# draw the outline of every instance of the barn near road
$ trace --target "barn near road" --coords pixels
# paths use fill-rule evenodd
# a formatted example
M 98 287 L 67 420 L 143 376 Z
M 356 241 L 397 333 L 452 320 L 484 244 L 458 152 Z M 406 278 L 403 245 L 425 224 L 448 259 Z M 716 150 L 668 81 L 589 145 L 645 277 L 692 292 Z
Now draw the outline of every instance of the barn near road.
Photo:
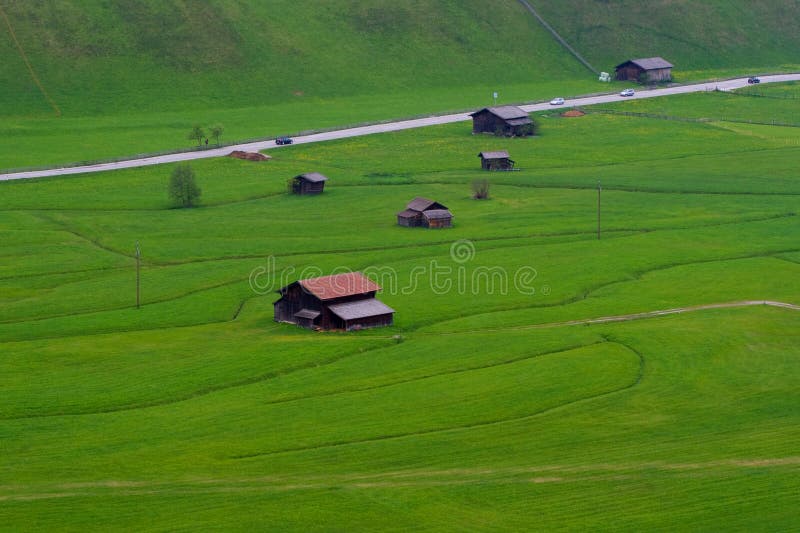
M 473 133 L 489 133 L 502 136 L 528 136 L 534 134 L 534 124 L 527 112 L 516 106 L 498 106 L 484 108 L 470 115 L 473 119 Z
M 615 70 L 616 74 L 616 79 L 622 81 L 634 81 L 646 83 L 651 82 L 656 82 L 671 81 L 672 77 L 671 72 L 673 65 L 660 57 L 645 58 L 629 60 L 616 66 Z

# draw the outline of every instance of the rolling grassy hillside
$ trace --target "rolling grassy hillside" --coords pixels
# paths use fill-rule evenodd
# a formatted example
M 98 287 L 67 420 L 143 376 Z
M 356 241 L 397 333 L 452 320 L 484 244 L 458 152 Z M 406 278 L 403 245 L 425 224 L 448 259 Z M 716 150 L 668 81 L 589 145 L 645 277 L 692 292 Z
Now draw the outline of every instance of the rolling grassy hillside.
M 796 0 L 783 0 L 771 2 L 753 2 L 746 0 L 714 0 L 710 1 L 672 0 L 657 2 L 641 2 L 634 0 L 571 0 L 567 2 L 553 2 L 533 0 L 532 3 L 560 34 L 598 68 L 612 72 L 614 66 L 628 59 L 642 57 L 663 56 L 676 65 L 675 76 L 678 80 L 690 79 L 703 71 L 711 73 L 732 70 L 744 73 L 749 69 L 755 73 L 799 68 L 796 51 L 800 46 L 800 36 L 796 30 L 795 22 L 800 16 L 800 3 Z
M 223 140 L 246 139 L 418 114 L 474 108 L 492 103 L 491 92 L 498 91 L 503 104 L 608 90 L 563 50 L 515 0 L 494 1 L 489 11 L 482 0 L 418 0 L 413 2 L 334 0 L 309 4 L 266 1 L 187 0 L 87 2 L 38 0 L 29 2 L 5 2 L 2 6 L 18 41 L 51 99 L 64 115 L 60 119 L 33 81 L 4 20 L 0 20 L 0 87 L 0 134 L 11 141 L 0 145 L 0 169 L 90 160 L 189 147 L 186 135 L 193 124 L 226 126 Z M 627 57 L 660 54 L 676 62 L 678 79 L 698 78 L 796 65 L 797 34 L 786 27 L 797 18 L 797 2 L 667 2 L 644 9 L 634 2 L 587 2 L 574 0 L 537 4 L 554 26 L 599 67 L 608 68 Z
M 571 119 L 541 113 L 539 136 L 522 140 L 470 135 L 469 125 L 459 124 L 282 149 L 265 165 L 225 158 L 194 163 L 203 191 L 202 208 L 171 209 L 165 193 L 171 166 L 0 185 L 0 391 L 0 529 L 119 530 L 273 529 L 290 531 L 461 530 L 787 530 L 795 527 L 800 467 L 798 394 L 800 310 L 762 306 L 704 310 L 626 322 L 585 324 L 582 320 L 684 306 L 766 299 L 800 304 L 799 181 L 800 129 L 719 122 L 699 123 L 597 114 Z M 283 272 L 296 277 L 306 267 L 374 269 L 385 289 L 380 298 L 397 310 L 395 327 L 354 333 L 316 333 L 272 322 L 272 291 Z M 435 198 L 454 210 L 455 228 L 435 231 L 396 227 L 394 214 L 416 194 Z M 284 193 L 286 178 L 313 169 L 331 177 L 321 197 L 293 197 Z M 731 97 L 716 93 L 659 104 L 666 113 L 713 113 Z M 479 170 L 477 151 L 508 148 L 521 171 L 488 174 Z M 765 119 L 773 114 L 773 98 L 741 97 L 749 117 Z M 142 309 L 134 309 L 134 242 L 143 248 Z M 530 274 L 522 286 L 474 276 L 487 270 Z M 471 180 L 489 175 L 491 200 L 470 199 Z M 597 180 L 603 183 L 603 239 L 595 235 Z M 467 262 L 455 263 L 451 245 L 467 239 L 475 249 Z M 450 289 L 432 284 L 433 264 L 450 269 Z M 249 277 L 272 263 L 276 261 L 255 291 Z M 461 271 L 470 285 L 458 288 Z
M 156 1 L 131 2 L 24 2 L 4 7 L 19 40 L 49 93 L 65 115 L 61 120 L 50 120 L 54 113 L 33 83 L 10 38 L 0 39 L 0 52 L 11 59 L 0 68 L 0 83 L 9 89 L 0 94 L 0 114 L 7 116 L 5 131 L 15 139 L 14 147 L 0 149 L 0 168 L 104 157 L 189 146 L 186 135 L 192 124 L 224 123 L 228 141 L 444 110 L 463 109 L 491 103 L 492 91 L 499 91 L 504 102 L 547 97 L 554 91 L 587 92 L 595 84 L 514 1 L 496 4 L 488 17 L 483 1 L 427 0 L 412 2 L 338 0 L 295 5 L 280 1 Z
M 490 86 L 496 82 L 511 84 L 529 82 L 534 74 L 548 72 L 547 80 L 576 78 L 579 68 L 569 63 L 557 68 L 563 58 L 557 46 L 512 2 L 498 3 L 486 17 L 482 1 L 427 0 L 412 2 L 338 0 L 312 4 L 289 4 L 285 2 L 165 1 L 88 3 L 82 2 L 25 2 L 5 7 L 16 33 L 46 86 L 68 116 L 119 114 L 133 112 L 239 108 L 323 98 L 402 93 L 407 95 L 442 87 Z M 22 89 L 28 82 L 24 72 L 16 62 L 3 69 L 3 83 Z M 3 55 L 15 56 L 8 38 L 3 40 Z M 4 106 L 4 114 L 18 115 L 23 109 Z M 502 33 L 513 39 L 513 44 L 500 37 Z

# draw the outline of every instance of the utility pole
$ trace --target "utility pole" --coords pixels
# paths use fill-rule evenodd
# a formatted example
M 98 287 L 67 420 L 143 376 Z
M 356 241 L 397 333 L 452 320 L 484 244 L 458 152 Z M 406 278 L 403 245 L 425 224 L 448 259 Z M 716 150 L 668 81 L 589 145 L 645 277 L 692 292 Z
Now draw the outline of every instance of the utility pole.
M 601 185 L 598 179 L 597 192 L 597 239 L 600 240 L 601 236 Z
M 141 256 L 139 244 L 137 240 L 136 245 L 136 251 L 135 255 L 136 259 L 136 308 L 139 309 L 140 307 L 140 256 Z

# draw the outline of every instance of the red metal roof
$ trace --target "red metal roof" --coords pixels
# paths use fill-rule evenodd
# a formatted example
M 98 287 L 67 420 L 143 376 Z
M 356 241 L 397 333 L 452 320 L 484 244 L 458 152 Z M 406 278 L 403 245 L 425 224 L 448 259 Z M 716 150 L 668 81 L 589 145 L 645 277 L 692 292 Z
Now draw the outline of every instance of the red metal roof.
M 302 280 L 297 282 L 306 290 L 321 300 L 328 300 L 341 297 L 362 294 L 380 290 L 381 287 L 359 272 L 352 272 Z

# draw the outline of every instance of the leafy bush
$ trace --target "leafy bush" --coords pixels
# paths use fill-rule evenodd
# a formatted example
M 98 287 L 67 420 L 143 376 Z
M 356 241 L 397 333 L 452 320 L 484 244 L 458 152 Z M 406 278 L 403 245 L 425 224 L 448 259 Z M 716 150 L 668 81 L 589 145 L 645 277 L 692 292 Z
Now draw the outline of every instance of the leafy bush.
M 472 183 L 473 199 L 489 199 L 489 189 L 490 187 L 489 180 L 485 178 L 475 179 Z
M 195 174 L 191 166 L 187 164 L 177 166 L 171 176 L 169 187 L 169 196 L 178 207 L 194 207 L 198 202 L 201 195 L 201 190 L 196 183 Z

